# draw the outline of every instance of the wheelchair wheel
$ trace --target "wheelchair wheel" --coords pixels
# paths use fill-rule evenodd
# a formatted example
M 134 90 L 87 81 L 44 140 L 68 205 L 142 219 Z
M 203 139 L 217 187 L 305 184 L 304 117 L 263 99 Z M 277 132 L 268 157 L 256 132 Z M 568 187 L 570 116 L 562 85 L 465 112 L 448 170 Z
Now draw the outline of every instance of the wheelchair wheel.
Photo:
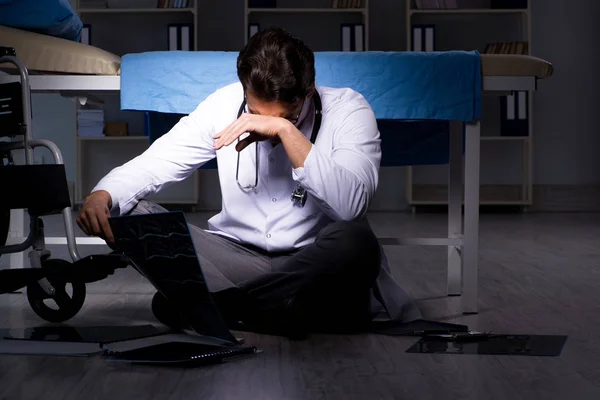
M 85 302 L 86 292 L 86 284 L 83 282 L 68 282 L 65 280 L 52 276 L 47 278 L 51 285 L 56 290 L 53 296 L 47 294 L 38 281 L 27 286 L 27 296 L 29 303 L 33 310 L 38 316 L 47 321 L 58 323 L 66 321 L 75 316 L 80 310 Z M 67 261 L 59 259 L 48 259 L 42 262 L 42 268 L 47 268 L 59 270 L 68 267 L 70 263 Z M 71 292 L 69 295 L 68 286 L 71 286 Z

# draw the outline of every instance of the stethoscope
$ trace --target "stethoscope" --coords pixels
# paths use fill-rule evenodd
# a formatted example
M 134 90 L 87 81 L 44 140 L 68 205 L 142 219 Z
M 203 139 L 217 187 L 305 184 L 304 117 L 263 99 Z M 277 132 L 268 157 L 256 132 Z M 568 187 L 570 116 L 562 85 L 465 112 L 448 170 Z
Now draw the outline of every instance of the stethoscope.
M 310 140 L 314 145 L 321 125 L 322 117 L 322 105 L 320 97 L 317 91 L 315 90 L 313 95 L 315 110 L 315 119 Z M 238 178 L 239 174 L 240 152 L 237 155 L 236 178 L 236 182 L 241 189 L 255 189 L 258 183 L 258 144 L 255 147 L 255 181 L 254 185 L 242 186 L 239 182 Z M 299 185 L 293 192 L 291 196 L 291 200 L 297 203 L 302 207 L 305 205 L 308 194 L 304 188 Z M 245 97 L 238 111 L 237 119 L 241 116 L 246 107 L 246 101 Z M 238 137 L 238 143 L 240 140 Z

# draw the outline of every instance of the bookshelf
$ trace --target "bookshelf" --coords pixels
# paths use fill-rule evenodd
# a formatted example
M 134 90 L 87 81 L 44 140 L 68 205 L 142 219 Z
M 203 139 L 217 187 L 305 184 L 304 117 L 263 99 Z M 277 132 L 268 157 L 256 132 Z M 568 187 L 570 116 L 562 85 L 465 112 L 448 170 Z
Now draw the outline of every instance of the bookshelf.
M 505 43 L 524 42 L 528 44 L 526 54 L 531 54 L 531 0 L 518 1 L 514 0 L 405 0 L 406 51 L 413 51 L 413 28 L 418 25 L 434 27 L 434 51 L 459 50 L 477 50 L 481 53 L 489 52 L 493 43 Z M 532 203 L 532 146 L 533 120 L 532 93 L 528 92 L 525 100 L 527 120 L 524 134 L 512 135 L 502 129 L 503 111 L 501 105 L 508 97 L 484 96 L 482 103 L 481 170 L 480 203 L 484 205 L 529 207 Z M 418 206 L 447 204 L 448 166 L 412 166 L 406 168 L 406 201 L 414 210 Z M 496 8 L 495 4 L 501 4 L 504 8 Z M 515 166 L 514 159 L 521 161 Z
M 169 50 L 169 27 L 173 25 L 187 25 L 191 37 L 190 50 L 197 50 L 198 24 L 198 13 L 197 0 L 76 0 L 75 8 L 85 26 L 89 26 L 91 45 L 121 56 L 128 53 Z M 77 156 L 76 161 L 75 204 L 80 205 L 99 180 L 114 168 L 134 158 L 149 147 L 149 138 L 145 136 L 144 114 L 140 112 L 124 111 L 120 110 L 120 93 L 108 93 L 88 98 L 88 102 L 95 102 L 103 109 L 105 123 L 118 122 L 127 124 L 126 135 L 112 136 L 105 131 L 105 135 L 82 135 L 81 123 L 78 114 L 85 107 L 77 102 L 76 109 L 77 130 L 75 147 Z M 198 172 L 185 180 L 171 185 L 149 199 L 162 204 L 188 204 L 194 207 L 198 202 Z
M 316 51 L 334 51 L 341 50 L 342 36 L 341 25 L 362 25 L 364 34 L 364 50 L 369 51 L 369 0 L 290 0 L 262 1 L 244 0 L 244 44 L 247 44 L 250 33 L 250 28 L 253 24 L 260 29 L 275 25 L 281 27 L 302 38 L 309 47 Z M 315 25 L 327 31 L 324 36 L 321 30 L 318 34 L 312 32 Z M 260 2 L 260 6 L 252 4 Z

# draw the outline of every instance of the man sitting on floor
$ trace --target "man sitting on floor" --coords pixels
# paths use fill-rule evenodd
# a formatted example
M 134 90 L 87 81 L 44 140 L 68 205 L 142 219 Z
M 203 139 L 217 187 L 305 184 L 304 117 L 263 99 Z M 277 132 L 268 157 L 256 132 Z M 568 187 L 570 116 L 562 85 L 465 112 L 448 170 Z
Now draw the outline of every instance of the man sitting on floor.
M 239 54 L 237 68 L 240 82 L 223 87 L 206 98 L 190 115 L 183 118 L 167 133 L 154 142 L 144 153 L 112 171 L 101 180 L 86 200 L 76 221 L 86 234 L 100 236 L 110 244 L 113 240 L 108 221 L 110 215 L 164 212 L 163 208 L 142 199 L 173 183 L 184 179 L 216 156 L 222 197 L 222 211 L 209 220 L 209 231 L 191 226 L 194 242 L 207 284 L 226 320 L 242 322 L 246 327 L 267 326 L 273 331 L 306 330 L 363 330 L 373 319 L 371 298 L 380 272 L 381 254 L 377 239 L 363 218 L 378 186 L 381 151 L 377 122 L 370 106 L 361 94 L 346 88 L 316 87 L 314 54 L 303 42 L 280 29 L 268 29 L 255 34 Z M 168 325 L 177 325 L 176 312 L 156 293 L 153 310 L 159 320 Z

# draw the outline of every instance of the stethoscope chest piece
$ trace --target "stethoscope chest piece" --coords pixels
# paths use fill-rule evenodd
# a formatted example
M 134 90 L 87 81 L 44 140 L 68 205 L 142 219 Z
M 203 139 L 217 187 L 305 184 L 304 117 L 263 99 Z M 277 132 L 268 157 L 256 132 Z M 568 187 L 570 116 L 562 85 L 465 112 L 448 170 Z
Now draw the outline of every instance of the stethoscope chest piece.
M 307 194 L 306 190 L 302 187 L 298 186 L 296 190 L 294 190 L 291 196 L 291 200 L 294 202 L 298 203 L 303 208 L 305 204 L 307 199 Z

